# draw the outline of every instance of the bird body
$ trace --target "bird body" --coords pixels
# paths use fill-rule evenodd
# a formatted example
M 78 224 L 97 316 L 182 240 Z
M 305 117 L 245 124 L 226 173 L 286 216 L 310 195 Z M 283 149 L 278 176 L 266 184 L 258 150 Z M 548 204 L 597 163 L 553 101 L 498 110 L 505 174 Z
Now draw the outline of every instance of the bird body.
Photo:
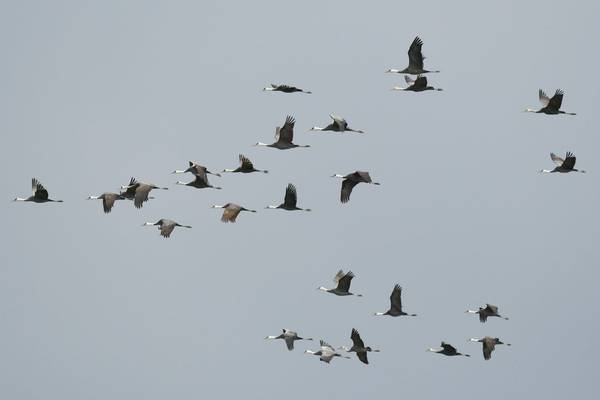
M 222 216 L 221 221 L 225 223 L 232 222 L 230 223 L 235 223 L 237 217 L 241 211 L 254 212 L 254 213 L 257 211 L 248 209 L 234 203 L 227 203 L 224 205 L 214 205 L 210 207 L 215 208 L 220 208 L 225 209 Z
M 277 336 L 268 336 L 264 339 L 283 339 L 286 344 L 288 350 L 290 351 L 294 349 L 294 342 L 300 340 L 307 340 L 312 341 L 312 338 L 303 338 L 298 336 L 297 332 L 289 330 L 284 328 L 281 334 Z
M 357 130 L 349 127 L 347 122 L 344 118 L 331 114 L 330 113 L 330 118 L 334 121 L 325 127 L 314 126 L 309 130 L 314 131 L 328 131 L 341 132 L 345 132 L 366 133 L 362 130 Z
M 401 297 L 402 287 L 396 284 L 390 296 L 390 308 L 388 311 L 375 313 L 378 316 L 387 315 L 395 317 L 400 316 L 417 316 L 417 314 L 409 314 L 403 311 Z
M 241 154 L 239 156 L 240 165 L 238 168 L 234 169 L 224 169 L 223 172 L 238 173 L 246 173 L 259 172 L 268 173 L 268 171 L 266 170 L 261 170 L 257 169 L 254 167 L 252 162 L 248 158 Z
M 539 100 L 543 107 L 539 109 L 535 109 L 527 108 L 523 111 L 527 112 L 538 113 L 542 113 L 548 115 L 557 115 L 559 114 L 576 115 L 576 113 L 567 112 L 560 110 L 564 93 L 561 89 L 557 89 L 555 93 L 552 98 L 549 98 L 543 90 L 539 88 L 538 96 Z
M 48 192 L 45 188 L 36 178 L 32 178 L 32 195 L 26 198 L 16 197 L 13 201 L 32 202 L 36 203 L 57 202 L 63 202 L 63 200 L 58 200 L 50 199 Z
M 401 73 L 405 74 L 418 75 L 428 73 L 438 73 L 441 71 L 429 71 L 424 69 L 424 62 L 423 62 L 425 58 L 422 53 L 422 49 L 423 41 L 417 36 L 413 41 L 410 46 L 408 51 L 409 63 L 408 67 L 402 70 L 396 69 L 389 69 L 385 72 L 392 73 Z
M 339 178 L 343 178 L 340 196 L 340 200 L 342 203 L 346 203 L 350 200 L 350 196 L 354 187 L 360 183 L 367 183 L 375 185 L 381 185 L 377 182 L 373 182 L 371 178 L 369 173 L 365 171 L 355 171 L 355 172 L 345 175 L 336 174 L 331 177 Z
M 479 314 L 479 319 L 481 323 L 485 323 L 488 317 L 498 317 L 503 319 L 508 320 L 508 318 L 501 316 L 498 312 L 498 307 L 494 305 L 490 304 L 485 304 L 484 306 L 480 306 L 477 310 L 467 310 L 466 313 Z
M 378 352 L 381 350 L 373 349 L 369 346 L 365 346 L 363 341 L 360 336 L 360 335 L 356 329 L 352 329 L 351 334 L 351 339 L 353 343 L 352 347 L 348 349 L 348 348 L 342 346 L 342 349 L 347 352 L 352 352 L 356 353 L 358 359 L 365 364 L 369 364 L 367 353 L 370 352 Z
M 283 84 L 278 85 L 276 84 L 270 84 L 270 86 L 264 88 L 263 91 L 276 91 L 286 93 L 292 93 L 299 92 L 308 94 L 312 94 L 312 92 L 301 89 L 294 86 L 291 86 Z
M 283 150 L 295 148 L 300 147 L 310 147 L 310 145 L 298 145 L 293 143 L 293 130 L 295 125 L 295 121 L 294 117 L 288 115 L 283 126 L 276 128 L 275 143 L 269 144 L 258 142 L 254 146 L 264 146 L 278 149 Z
M 302 211 L 311 211 L 311 209 L 305 209 L 297 207 L 297 193 L 296 189 L 294 185 L 290 183 L 287 187 L 284 199 L 284 202 L 277 206 L 267 206 L 268 209 L 281 209 L 289 211 L 301 210 Z
M 208 170 L 206 167 L 192 161 L 188 161 L 189 165 L 188 169 L 182 170 L 177 170 L 173 171 L 173 174 L 178 174 L 185 173 L 189 172 L 196 176 L 206 176 L 206 174 L 211 174 L 220 177 L 222 176 L 218 173 L 214 173 Z
M 576 158 L 573 153 L 567 152 L 564 159 L 558 156 L 553 153 L 549 153 L 552 160 L 556 165 L 555 169 L 549 170 L 543 169 L 539 171 L 542 173 L 553 173 L 557 172 L 562 173 L 576 172 L 585 173 L 585 170 L 579 170 L 574 168 L 576 162 Z
M 103 202 L 103 207 L 104 213 L 110 213 L 114 204 L 116 200 L 125 200 L 126 198 L 120 194 L 108 192 L 106 192 L 98 196 L 90 196 L 86 199 L 91 200 L 101 199 Z
M 320 339 L 320 349 L 317 351 L 306 350 L 305 353 L 319 356 L 320 360 L 328 364 L 329 364 L 334 357 L 340 357 L 348 359 L 351 357 L 344 356 L 337 352 L 333 347 L 326 342 Z
M 421 92 L 430 90 L 437 91 L 442 91 L 442 89 L 433 87 L 428 85 L 427 78 L 420 75 L 414 80 L 408 76 L 405 76 L 405 79 L 408 85 L 406 88 L 404 88 L 397 86 L 393 86 L 392 90 L 406 91 Z
M 478 342 L 482 343 L 483 356 L 485 360 L 490 360 L 492 352 L 495 350 L 495 346 L 503 344 L 509 346 L 512 344 L 502 342 L 499 338 L 494 338 L 487 336 L 479 339 L 475 338 L 470 339 L 471 342 Z
M 322 286 L 317 289 L 319 290 L 334 294 L 338 296 L 344 296 L 355 295 L 358 297 L 362 297 L 362 295 L 353 293 L 349 291 L 352 279 L 356 276 L 350 271 L 344 274 L 344 271 L 340 269 L 335 275 L 333 280 L 337 284 L 335 288 L 326 288 Z
M 428 351 L 447 356 L 461 356 L 470 357 L 470 355 L 468 354 L 463 354 L 457 351 L 457 349 L 451 345 L 442 341 L 439 349 L 431 348 L 428 349 Z
M 134 178 L 132 177 L 129 185 L 124 185 L 121 187 L 122 191 L 121 191 L 120 195 L 126 198 L 134 201 L 134 205 L 137 209 L 142 208 L 144 202 L 148 201 L 150 199 L 149 194 L 153 189 L 169 190 L 165 187 L 159 187 L 153 184 L 139 182 Z
M 169 238 L 175 227 L 180 227 L 191 228 L 191 226 L 186 225 L 182 225 L 172 220 L 166 219 L 163 218 L 154 223 L 150 222 L 146 222 L 143 226 L 157 226 L 160 231 L 161 236 L 165 238 Z

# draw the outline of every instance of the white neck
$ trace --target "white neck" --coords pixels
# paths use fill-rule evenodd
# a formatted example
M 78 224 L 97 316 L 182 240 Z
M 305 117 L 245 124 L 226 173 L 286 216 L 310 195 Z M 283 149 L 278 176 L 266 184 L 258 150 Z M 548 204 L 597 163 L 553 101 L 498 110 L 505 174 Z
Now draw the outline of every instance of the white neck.
M 329 289 L 322 286 L 317 289 L 323 291 L 328 292 Z
M 402 91 L 406 89 L 398 86 L 393 86 L 391 90 Z
M 87 199 L 89 200 L 98 199 L 99 199 L 99 196 L 89 196 Z
M 176 183 L 175 181 L 175 184 L 182 185 L 186 185 L 186 183 L 181 181 L 177 181 Z
M 267 91 L 274 91 L 274 88 L 272 87 L 266 87 L 262 90 Z
M 553 170 L 549 170 L 543 169 L 539 172 L 544 173 L 551 173 L 552 171 Z
M 179 174 L 184 173 L 187 171 L 180 170 L 176 170 L 172 172 L 174 173 L 172 174 Z
M 470 341 L 473 342 L 480 342 L 484 339 L 471 338 Z
M 430 348 L 426 351 L 433 352 L 438 352 L 438 349 Z
M 305 354 L 309 354 L 313 355 L 317 352 L 310 350 L 305 350 Z
M 155 225 L 155 224 L 151 222 L 147 222 L 143 225 L 146 226 L 151 226 Z
M 385 72 L 390 73 L 398 73 L 401 71 L 397 69 L 389 69 Z
M 386 314 L 383 312 L 377 312 L 373 314 L 376 316 L 382 316 Z
M 223 172 L 234 172 L 234 169 L 224 169 Z
M 218 205 L 212 205 L 211 208 L 224 208 L 224 206 Z
M 344 178 L 344 176 L 339 174 L 336 174 L 332 177 L 339 178 Z
M 28 199 L 18 197 L 13 201 L 25 201 Z
M 529 112 L 536 113 L 538 110 L 533 109 L 529 108 L 527 108 L 523 111 L 525 112 Z
M 264 339 L 277 339 L 277 337 L 275 336 L 268 336 Z
M 258 142 L 254 145 L 257 146 L 268 146 L 268 144 L 266 143 Z
M 315 126 L 310 129 L 312 131 L 321 131 L 324 129 L 321 127 Z
M 466 313 L 468 313 L 477 314 L 478 312 L 479 311 L 471 310 L 467 310 Z
M 269 209 L 277 209 L 277 207 L 272 205 L 270 205 L 265 208 Z

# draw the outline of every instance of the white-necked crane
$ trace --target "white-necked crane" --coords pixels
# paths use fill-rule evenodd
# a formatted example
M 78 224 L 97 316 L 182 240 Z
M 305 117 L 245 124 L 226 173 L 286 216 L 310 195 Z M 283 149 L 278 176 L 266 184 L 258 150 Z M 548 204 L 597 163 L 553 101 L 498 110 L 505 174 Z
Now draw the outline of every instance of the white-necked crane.
M 165 187 L 159 187 L 153 184 L 138 182 L 135 178 L 131 178 L 129 185 L 125 185 L 121 186 L 122 192 L 119 194 L 128 199 L 133 199 L 135 208 L 142 208 L 144 202 L 148 201 L 152 197 L 149 197 L 149 193 L 154 189 L 169 190 Z
M 102 201 L 104 213 L 110 213 L 114 204 L 116 200 L 125 200 L 125 197 L 116 193 L 106 192 L 98 196 L 89 196 L 86 200 L 94 200 L 101 199 Z
M 236 219 L 241 211 L 253 212 L 255 214 L 256 210 L 247 209 L 239 205 L 232 203 L 227 203 L 223 205 L 212 205 L 211 208 L 219 208 L 224 209 L 221 219 L 222 222 L 227 223 L 229 222 L 234 223 L 236 222 Z
M 292 93 L 299 92 L 308 94 L 312 94 L 312 92 L 304 90 L 300 88 L 293 86 L 282 84 L 279 85 L 275 84 L 270 84 L 270 86 L 263 88 L 263 91 L 276 91 L 286 93 Z
M 523 112 L 542 113 L 549 115 L 567 114 L 568 115 L 576 115 L 576 113 L 566 112 L 560 110 L 564 93 L 561 89 L 557 89 L 554 95 L 550 99 L 542 89 L 540 89 L 538 94 L 540 103 L 542 104 L 542 108 L 536 109 L 526 108 Z
M 550 170 L 544 169 L 540 170 L 541 173 L 553 173 L 557 172 L 562 173 L 576 172 L 585 173 L 585 170 L 579 170 L 574 168 L 576 162 L 576 158 L 574 154 L 568 151 L 564 159 L 558 156 L 553 153 L 549 153 L 552 160 L 556 165 L 555 169 Z
M 437 349 L 435 348 L 429 348 L 427 351 L 448 356 L 461 356 L 470 357 L 470 355 L 469 354 L 465 354 L 458 352 L 456 348 L 453 346 L 449 344 L 442 341 L 440 347 L 442 347 Z
M 344 179 L 342 182 L 340 197 L 340 201 L 343 203 L 347 203 L 350 199 L 350 196 L 354 187 L 359 183 L 367 183 L 375 185 L 381 185 L 377 182 L 373 182 L 371 178 L 369 173 L 365 171 L 355 171 L 355 172 L 345 175 L 336 174 L 331 177 Z
M 367 353 L 370 352 L 378 352 L 381 350 L 373 349 L 369 346 L 365 346 L 363 341 L 360 336 L 359 332 L 353 328 L 351 332 L 351 339 L 353 342 L 352 348 L 348 348 L 342 345 L 341 349 L 347 352 L 355 352 L 359 360 L 365 364 L 369 364 Z
M 178 174 L 185 173 L 189 172 L 197 176 L 204 176 L 207 174 L 211 174 L 220 177 L 222 176 L 218 173 L 214 173 L 210 171 L 204 166 L 199 164 L 192 161 L 188 161 L 189 165 L 188 169 L 182 170 L 177 170 L 173 171 L 173 174 Z
M 206 188 L 221 189 L 221 187 L 214 186 L 209 183 L 207 174 L 211 174 L 221 176 L 220 174 L 214 174 L 206 169 L 206 167 L 194 163 L 190 161 L 190 166 L 187 170 L 183 171 L 176 170 L 174 173 L 179 173 L 192 172 L 196 178 L 192 181 L 188 182 L 177 181 L 176 184 L 180 185 L 184 185 L 194 187 L 199 189 Z
M 479 319 L 481 323 L 485 323 L 488 317 L 498 317 L 503 319 L 508 320 L 509 318 L 501 316 L 498 312 L 498 307 L 494 305 L 486 303 L 484 306 L 480 306 L 477 310 L 467 310 L 464 312 L 474 314 L 479 314 Z
M 406 74 L 405 76 L 405 80 L 408 85 L 407 87 L 403 88 L 399 86 L 394 86 L 391 90 L 402 91 L 406 91 L 421 92 L 430 90 L 437 91 L 441 91 L 444 89 L 428 86 L 428 82 L 426 77 L 420 75 L 414 80 Z
M 157 226 L 160 231 L 160 235 L 165 238 L 169 238 L 175 227 L 179 227 L 192 228 L 191 226 L 187 225 L 182 225 L 172 220 L 166 219 L 163 218 L 154 223 L 150 222 L 147 222 L 141 226 Z
M 386 315 L 395 317 L 400 316 L 417 316 L 417 314 L 409 314 L 403 311 L 402 306 L 401 296 L 402 288 L 397 283 L 394 287 L 392 292 L 390 296 L 390 309 L 385 312 L 378 312 L 373 315 L 379 316 Z
M 485 360 L 490 360 L 492 352 L 495 350 L 495 346 L 503 344 L 509 346 L 512 344 L 502 342 L 499 338 L 494 338 L 487 336 L 479 339 L 475 338 L 470 339 L 471 342 L 478 342 L 482 343 L 483 356 Z
M 290 351 L 294 349 L 294 342 L 300 340 L 305 340 L 312 341 L 312 338 L 303 338 L 298 336 L 297 332 L 289 330 L 284 328 L 281 334 L 277 336 L 268 336 L 264 339 L 283 339 L 286 345 L 288 350 Z
M 326 288 L 322 286 L 317 289 L 319 290 L 334 294 L 338 296 L 345 296 L 354 295 L 360 297 L 363 295 L 350 292 L 349 291 L 352 280 L 355 276 L 351 270 L 346 273 L 341 269 L 335 274 L 333 281 L 338 285 L 334 288 Z
M 284 200 L 284 202 L 277 206 L 270 205 L 265 208 L 270 209 L 281 209 L 291 211 L 299 210 L 304 211 L 311 211 L 311 209 L 305 209 L 297 207 L 297 192 L 295 186 L 291 183 L 289 183 L 286 189 Z
M 320 356 L 320 360 L 328 364 L 329 364 L 334 357 L 340 357 L 350 359 L 350 357 L 344 356 L 337 352 L 331 345 L 324 341 L 320 340 L 320 347 L 319 351 L 305 350 L 305 353 Z
M 288 115 L 283 126 L 281 127 L 276 127 L 275 142 L 270 144 L 259 142 L 256 143 L 255 146 L 264 146 L 278 149 L 283 150 L 301 147 L 310 147 L 310 145 L 298 145 L 293 143 L 293 140 L 295 121 L 294 117 Z
M 13 201 L 33 202 L 37 203 L 56 202 L 63 202 L 63 200 L 58 200 L 50 199 L 48 192 L 45 188 L 36 178 L 32 178 L 32 195 L 26 198 L 16 197 Z
M 325 127 L 313 126 L 309 131 L 326 131 L 343 132 L 366 133 L 362 130 L 357 130 L 349 127 L 347 122 L 344 118 L 331 114 L 329 116 L 334 121 Z
M 266 170 L 261 170 L 257 169 L 254 167 L 252 162 L 245 156 L 241 154 L 240 153 L 239 158 L 240 165 L 238 168 L 234 169 L 224 169 L 223 172 L 238 173 L 246 173 L 259 172 L 268 173 L 268 171 Z
M 423 41 L 417 36 L 413 41 L 410 46 L 408 52 L 409 64 L 406 68 L 402 70 L 396 69 L 389 69 L 385 72 L 392 73 L 401 73 L 405 74 L 418 75 L 426 73 L 438 73 L 441 71 L 429 71 L 424 69 L 424 64 L 423 62 L 425 58 L 422 53 L 422 49 Z

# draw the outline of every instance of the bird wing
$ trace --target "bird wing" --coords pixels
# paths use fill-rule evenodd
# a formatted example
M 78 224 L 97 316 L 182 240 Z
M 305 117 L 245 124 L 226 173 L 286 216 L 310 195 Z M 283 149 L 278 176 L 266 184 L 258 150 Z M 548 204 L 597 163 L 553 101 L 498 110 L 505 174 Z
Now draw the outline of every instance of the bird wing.
M 345 275 L 344 271 L 340 269 L 336 274 L 333 279 L 333 281 L 337 284 L 341 278 Z
M 395 309 L 398 311 L 402 311 L 401 293 L 402 289 L 398 284 L 396 284 L 390 296 L 391 308 L 391 309 Z
M 414 83 L 414 87 L 419 89 L 423 89 L 427 87 L 427 78 L 424 76 L 419 75 L 416 79 Z
M 410 86 L 415 83 L 415 80 L 410 77 L 409 75 L 405 75 L 404 78 L 407 84 Z
M 294 117 L 288 115 L 283 126 L 277 129 L 276 137 L 277 141 L 282 141 L 290 143 L 293 141 L 293 131 L 295 123 Z
M 421 49 L 423 44 L 422 40 L 417 36 L 413 41 L 408 51 L 409 63 L 409 68 L 418 69 L 423 69 L 423 57 Z
M 449 344 L 444 342 L 442 342 L 441 345 L 442 348 L 447 351 L 452 353 L 456 353 L 457 352 L 456 348 Z
M 239 158 L 240 164 L 243 170 L 249 170 L 254 169 L 254 167 L 252 163 L 248 158 L 241 154 L 240 153 Z
M 194 181 L 198 186 L 205 187 L 209 185 L 208 180 L 207 174 L 206 173 L 202 173 L 202 174 L 195 175 L 195 177 Z
M 340 278 L 337 285 L 337 289 L 341 291 L 348 292 L 350 288 L 351 282 L 351 281 L 354 277 L 354 274 L 350 271 L 347 272 L 347 273 Z
M 235 223 L 236 219 L 240 212 L 241 211 L 241 207 L 237 206 L 233 206 L 231 205 L 227 207 L 224 210 L 221 220 L 223 222 L 228 222 Z
M 497 314 L 498 312 L 498 307 L 494 305 L 490 304 L 486 304 L 486 308 L 485 309 L 489 312 L 493 314 Z
M 351 339 L 353 342 L 354 346 L 362 348 L 364 348 L 364 343 L 360 336 L 359 332 L 355 329 L 352 329 L 351 335 Z
M 335 351 L 332 346 L 323 340 L 320 340 L 320 345 L 322 349 L 326 349 L 329 350 L 333 352 Z
M 341 191 L 341 195 L 340 199 L 342 203 L 346 203 L 350 200 L 350 196 L 353 189 L 359 182 L 353 179 L 344 179 L 342 183 Z
M 366 352 L 356 352 L 356 354 L 359 360 L 365 364 L 369 364 Z
M 32 178 L 32 188 L 33 196 L 39 199 L 43 200 L 47 200 L 49 196 L 47 191 L 44 187 L 36 178 Z
M 560 89 L 557 89 L 553 97 L 549 99 L 549 101 L 547 107 L 553 110 L 557 111 L 560 109 L 562 102 L 564 92 Z
M 355 176 L 361 180 L 366 183 L 372 183 L 372 180 L 369 173 L 365 171 L 356 171 L 355 174 Z
M 297 194 L 296 189 L 294 185 L 290 183 L 287 187 L 284 199 L 284 204 L 290 207 L 296 207 L 297 201 Z
M 118 195 L 113 193 L 105 193 L 103 196 L 103 209 L 105 213 L 110 213 L 112 208 L 114 205 L 116 199 L 117 199 Z
M 553 153 L 550 153 L 550 156 L 553 162 L 558 166 L 562 166 L 565 160 L 562 158 L 558 156 Z
M 288 350 L 290 350 L 290 351 L 294 349 L 294 339 L 290 337 L 285 337 L 284 340 L 286 344 Z
M 562 165 L 562 167 L 566 168 L 567 169 L 573 169 L 575 165 L 576 161 L 576 157 L 571 152 L 567 152 L 566 155 L 565 159 Z
M 148 200 L 149 191 L 150 192 L 152 190 L 151 186 L 147 185 L 143 184 L 145 185 L 139 185 L 135 190 L 134 203 L 135 208 L 140 208 L 144 205 L 142 204 Z
M 331 114 L 330 113 L 330 117 L 338 127 L 340 131 L 341 130 L 342 131 L 346 130 L 347 126 L 348 125 L 346 120 L 344 118 Z
M 539 89 L 539 100 L 541 104 L 545 107 L 547 106 L 550 101 L 550 99 L 542 89 Z
M 160 228 L 160 233 L 163 237 L 167 238 L 170 237 L 170 236 L 173 231 L 175 227 L 175 224 L 171 223 L 169 224 L 163 224 Z
M 495 348 L 495 343 L 491 340 L 484 340 L 483 343 L 483 351 L 484 359 L 488 361 L 491 357 L 491 355 Z

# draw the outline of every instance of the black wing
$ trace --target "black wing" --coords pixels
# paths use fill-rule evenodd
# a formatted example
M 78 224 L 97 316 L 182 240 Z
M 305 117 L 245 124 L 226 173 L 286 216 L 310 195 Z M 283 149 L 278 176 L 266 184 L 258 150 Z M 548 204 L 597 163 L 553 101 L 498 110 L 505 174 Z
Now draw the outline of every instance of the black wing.
M 278 137 L 278 141 L 284 141 L 282 142 L 292 143 L 293 139 L 293 131 L 295 123 L 295 119 L 291 116 L 287 116 L 284 125 L 277 130 Z
M 484 340 L 483 343 L 483 355 L 485 360 L 487 360 L 491 359 L 491 355 L 495 348 L 495 343 L 491 340 Z
M 567 151 L 565 159 L 562 165 L 563 168 L 569 169 L 573 169 L 575 165 L 576 161 L 576 158 L 573 153 Z
M 254 169 L 254 167 L 252 163 L 248 158 L 241 154 L 239 155 L 239 159 L 241 166 L 241 168 L 244 170 L 250 170 Z
M 296 207 L 297 201 L 297 194 L 296 189 L 294 185 L 290 183 L 287 187 L 286 190 L 284 201 L 284 205 L 291 207 Z
M 560 109 L 562 102 L 564 92 L 560 89 L 558 89 L 549 101 L 547 107 L 552 110 L 554 111 L 558 111 Z
M 422 47 L 423 43 L 421 39 L 417 36 L 413 41 L 408 51 L 409 63 L 409 68 L 418 69 L 423 69 L 423 62 Z
M 36 178 L 32 178 L 32 189 L 34 197 L 39 199 L 42 200 L 47 200 L 49 196 L 47 191 L 44 187 Z
M 457 352 L 456 348 L 449 344 L 448 343 L 442 342 L 441 345 L 442 348 L 446 351 L 450 353 L 455 353 Z
M 351 282 L 351 281 L 354 277 L 354 274 L 350 271 L 348 271 L 344 276 L 340 278 L 337 285 L 337 289 L 344 292 L 348 292 L 350 288 Z
M 428 81 L 427 83 L 427 78 L 424 76 L 418 76 L 415 81 L 413 86 L 414 86 L 415 89 L 424 89 L 427 87 Z
M 360 348 L 364 348 L 364 343 L 360 336 L 359 332 L 355 329 L 352 329 L 351 336 L 351 340 L 353 341 L 353 345 Z
M 356 354 L 359 360 L 365 364 L 369 364 L 366 352 L 357 352 Z
M 346 203 L 350 200 L 350 196 L 353 189 L 359 182 L 353 179 L 344 179 L 342 183 L 341 194 L 341 195 L 340 199 L 342 203 Z
M 357 179 L 358 180 L 367 183 L 372 183 L 372 180 L 369 173 L 365 171 L 357 171 L 353 174 Z
M 401 294 L 402 288 L 397 284 L 396 284 L 390 296 L 391 308 L 401 312 L 402 310 Z

